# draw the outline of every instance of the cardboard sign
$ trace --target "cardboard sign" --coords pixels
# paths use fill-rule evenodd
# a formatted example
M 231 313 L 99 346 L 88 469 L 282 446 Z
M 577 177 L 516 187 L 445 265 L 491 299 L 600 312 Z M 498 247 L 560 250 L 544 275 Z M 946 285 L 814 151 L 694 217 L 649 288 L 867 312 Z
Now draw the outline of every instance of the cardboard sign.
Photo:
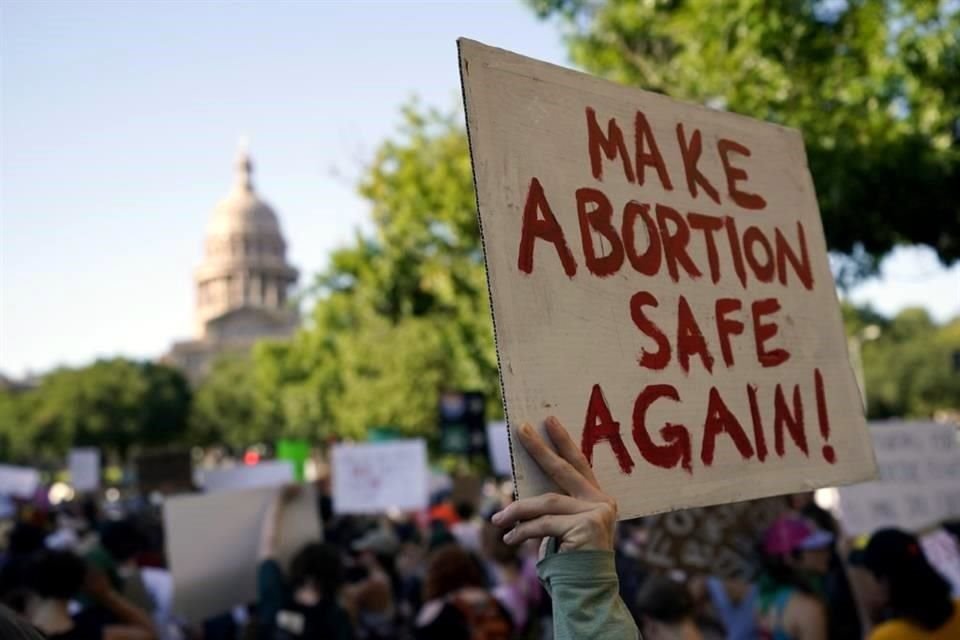
M 960 448 L 957 444 L 957 429 L 954 425 L 917 422 L 891 422 L 870 423 L 877 458 L 880 480 L 841 488 L 838 493 L 837 511 L 844 530 L 848 535 L 858 535 L 886 527 L 898 527 L 918 532 L 952 518 L 960 518 Z
M 847 349 L 814 190 L 799 132 L 629 88 L 461 39 L 461 72 L 506 411 L 512 429 L 555 414 L 581 445 L 605 491 L 617 499 L 624 518 L 681 508 L 728 502 L 858 481 L 874 476 L 875 465 Z M 521 447 L 512 448 L 517 493 L 523 498 L 555 489 Z
M 19 466 L 0 464 L 0 495 L 10 496 L 23 499 L 29 499 L 33 498 L 40 484 L 40 473 L 36 469 Z
M 512 473 L 510 457 L 510 448 L 507 425 L 503 420 L 498 422 L 492 422 L 487 424 L 487 440 L 491 465 L 493 472 L 498 476 L 508 476 Z
M 164 523 L 166 535 L 166 551 L 174 586 L 173 605 L 175 612 L 194 623 L 256 600 L 256 577 L 262 526 L 269 507 L 279 492 L 275 487 L 176 497 L 164 501 Z M 321 540 L 320 520 L 316 507 L 317 501 L 312 487 L 305 485 L 297 498 L 283 507 L 278 548 L 281 565 L 286 566 L 292 556 L 306 544 Z
M 74 448 L 69 452 L 68 463 L 71 484 L 76 491 L 83 492 L 97 491 L 100 487 L 100 451 L 95 448 L 89 447 L 87 448 Z
M 214 469 L 207 469 L 202 472 L 204 490 L 209 493 L 217 491 L 247 489 L 261 487 L 276 487 L 296 482 L 293 463 L 287 460 L 274 460 L 261 462 L 250 466 L 244 465 Z
M 334 446 L 331 459 L 333 504 L 334 512 L 338 514 L 377 514 L 392 508 L 406 511 L 424 509 L 428 503 L 428 472 L 425 440 L 419 439 L 408 439 L 381 443 L 341 444 Z
M 725 578 L 737 577 L 750 580 L 756 572 L 756 546 L 763 533 L 787 507 L 784 498 L 767 498 L 758 500 L 685 510 L 680 510 L 654 516 L 644 521 L 648 534 L 644 552 L 644 561 L 653 568 L 665 571 L 680 569 L 691 574 L 712 575 Z

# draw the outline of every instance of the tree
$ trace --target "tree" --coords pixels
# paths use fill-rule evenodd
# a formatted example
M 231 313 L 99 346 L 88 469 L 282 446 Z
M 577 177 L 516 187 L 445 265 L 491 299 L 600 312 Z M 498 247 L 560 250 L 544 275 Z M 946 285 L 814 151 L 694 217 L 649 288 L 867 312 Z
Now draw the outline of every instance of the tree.
M 254 352 L 257 376 L 271 402 L 269 412 L 283 421 L 282 431 L 323 438 L 332 435 L 359 437 L 372 426 L 392 426 L 410 434 L 425 434 L 434 431 L 439 393 L 446 389 L 477 389 L 486 393 L 495 412 L 500 394 L 469 157 L 460 116 L 410 107 L 403 109 L 403 124 L 397 137 L 382 144 L 360 185 L 360 193 L 371 202 L 375 233 L 357 237 L 353 245 L 334 252 L 329 269 L 318 276 L 312 294 L 315 302 L 309 325 L 286 346 L 260 346 Z
M 573 61 L 587 70 L 619 82 L 798 128 L 804 135 L 829 247 L 850 256 L 859 273 L 875 268 L 877 260 L 899 243 L 931 245 L 945 264 L 960 259 L 960 37 L 960 7 L 955 2 L 870 0 L 827 2 L 820 0 L 744 0 L 734 3 L 709 0 L 607 0 L 527 0 L 541 17 L 553 17 L 562 24 Z
M 901 417 L 929 419 L 939 412 L 960 413 L 960 371 L 954 370 L 953 353 L 960 350 L 960 317 L 942 326 L 936 325 L 925 310 L 917 308 L 905 309 L 891 319 L 884 318 L 870 309 L 845 305 L 844 314 L 849 335 L 863 337 L 867 326 L 875 326 L 880 335 L 872 340 L 862 340 L 860 345 L 868 403 L 868 416 L 875 419 Z
M 170 442 L 180 437 L 186 427 L 191 397 L 187 382 L 178 371 L 162 365 L 116 358 L 98 361 L 86 367 L 76 369 L 62 368 L 47 374 L 37 388 L 13 395 L 5 391 L 0 406 L 0 429 L 6 449 L 15 458 L 37 457 L 60 458 L 71 446 L 96 446 L 122 456 L 134 445 Z
M 269 426 L 265 424 L 263 407 L 258 398 L 259 394 L 255 384 L 253 367 L 248 356 L 239 354 L 227 354 L 217 359 L 195 392 L 190 421 L 189 440 L 191 444 L 202 445 L 221 443 L 237 448 L 242 448 L 260 441 L 269 433 Z

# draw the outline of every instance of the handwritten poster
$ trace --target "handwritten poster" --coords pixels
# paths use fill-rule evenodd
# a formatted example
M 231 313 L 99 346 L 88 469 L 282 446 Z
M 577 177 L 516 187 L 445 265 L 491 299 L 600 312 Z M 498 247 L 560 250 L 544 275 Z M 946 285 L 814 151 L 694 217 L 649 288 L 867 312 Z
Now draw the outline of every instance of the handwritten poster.
M 948 424 L 891 421 L 871 423 L 870 427 L 877 459 L 880 480 L 839 488 L 837 510 L 845 532 L 851 535 L 867 533 L 883 527 L 896 527 L 918 531 L 952 518 L 960 518 L 960 447 L 957 443 L 957 428 Z
M 460 40 L 461 75 L 506 411 L 511 429 L 555 414 L 580 444 L 604 489 L 617 499 L 624 519 L 679 508 L 729 502 L 863 480 L 874 476 L 875 467 L 856 383 L 851 368 L 814 190 L 800 132 L 622 86 L 467 40 Z M 521 447 L 513 447 L 513 468 L 520 497 L 539 494 L 554 488 Z
M 376 443 L 340 444 L 333 447 L 331 460 L 332 474 L 333 507 L 336 514 L 372 514 L 381 513 L 391 508 L 407 511 L 426 508 L 428 501 L 428 477 L 426 445 L 423 439 L 412 439 Z
M 786 508 L 786 501 L 782 496 L 744 502 L 674 511 L 653 516 L 644 521 L 647 531 L 643 560 L 650 567 L 665 571 L 680 569 L 694 574 L 733 578 L 751 579 L 759 568 L 756 563 L 756 544 L 765 531 Z

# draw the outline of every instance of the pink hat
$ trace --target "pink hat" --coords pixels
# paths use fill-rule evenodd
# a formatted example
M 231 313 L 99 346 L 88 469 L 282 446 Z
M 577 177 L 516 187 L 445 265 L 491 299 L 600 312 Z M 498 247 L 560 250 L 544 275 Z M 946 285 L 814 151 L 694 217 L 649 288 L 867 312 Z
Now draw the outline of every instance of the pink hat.
M 805 520 L 796 516 L 784 515 L 777 519 L 767 530 L 764 536 L 763 549 L 769 555 L 779 555 L 791 553 L 798 550 L 808 550 L 819 549 L 829 546 L 833 540 L 833 535 L 826 531 L 814 528 Z

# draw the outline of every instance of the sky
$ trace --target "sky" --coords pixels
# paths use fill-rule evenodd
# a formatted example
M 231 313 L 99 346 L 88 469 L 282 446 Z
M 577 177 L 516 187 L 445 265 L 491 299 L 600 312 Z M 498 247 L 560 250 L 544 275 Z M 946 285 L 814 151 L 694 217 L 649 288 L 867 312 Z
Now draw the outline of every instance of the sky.
M 249 138 L 258 191 L 279 213 L 293 263 L 301 270 L 301 283 L 325 266 L 329 253 L 369 226 L 369 205 L 356 194 L 355 183 L 380 142 L 395 133 L 400 106 L 416 96 L 423 104 L 453 109 L 461 104 L 455 38 L 465 36 L 570 67 L 557 26 L 541 22 L 518 0 L 471 2 L 106 2 L 0 2 L 0 373 L 19 376 L 115 355 L 155 359 L 176 339 L 189 338 L 192 327 L 192 272 L 201 260 L 204 230 L 214 205 L 232 184 L 232 163 L 240 136 Z M 890 314 L 910 305 L 926 306 L 940 322 L 960 313 L 960 265 L 944 270 L 929 249 L 902 249 L 885 261 L 881 274 L 850 293 L 851 299 Z

